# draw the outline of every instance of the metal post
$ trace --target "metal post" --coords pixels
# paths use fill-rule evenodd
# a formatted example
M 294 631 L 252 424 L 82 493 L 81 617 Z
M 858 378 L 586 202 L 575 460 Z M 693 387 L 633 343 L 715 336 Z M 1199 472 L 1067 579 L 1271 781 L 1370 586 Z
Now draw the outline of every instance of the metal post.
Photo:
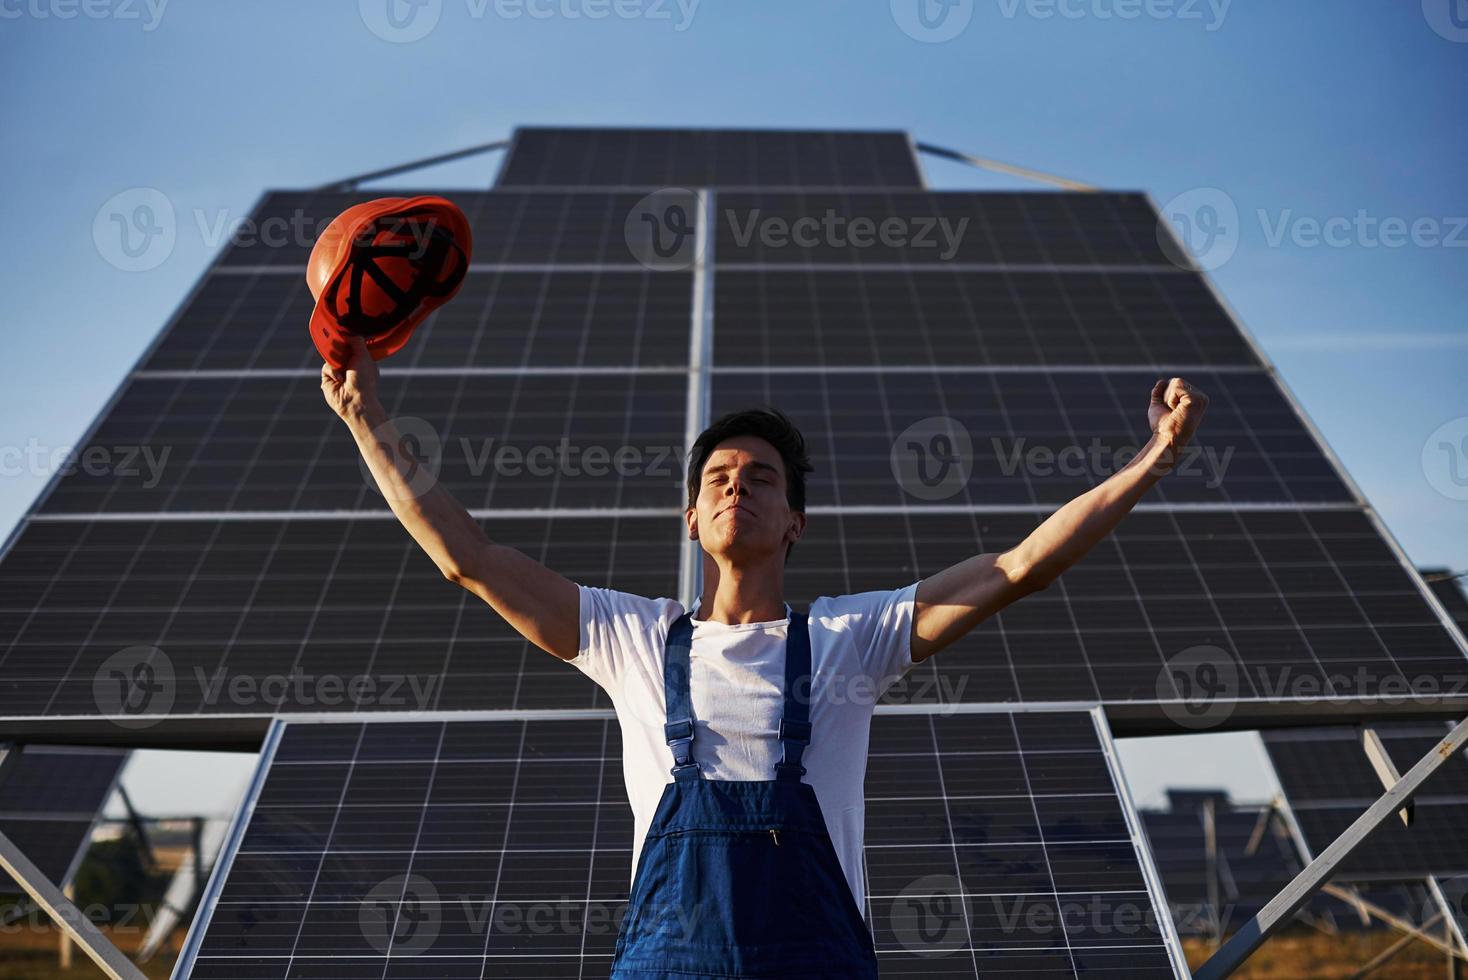
M 0 867 L 14 878 L 38 904 L 112 980 L 147 980 L 146 976 L 112 944 L 82 912 L 52 883 L 38 869 L 4 833 L 0 831 Z
M 1215 801 L 1211 797 L 1204 800 L 1202 814 L 1205 842 L 1205 870 L 1208 899 L 1212 910 L 1213 927 L 1211 941 L 1212 948 L 1218 949 L 1223 939 L 1223 913 L 1222 909 L 1217 842 Z
M 193 875 L 196 895 L 202 893 L 205 881 L 204 876 L 203 834 L 204 826 L 204 818 L 196 815 L 192 820 Z
M 145 825 L 145 819 L 137 812 L 123 784 L 119 781 L 116 787 L 126 810 L 128 822 L 135 835 L 145 863 L 149 869 L 156 868 L 157 862 Z
M 1195 973 L 1197 980 L 1219 980 L 1230 975 L 1271 935 L 1291 918 L 1332 876 L 1339 865 L 1364 843 L 1367 837 L 1416 793 L 1427 779 L 1468 742 L 1468 719 L 1464 719 L 1441 741 L 1409 770 L 1407 774 L 1363 813 L 1331 844 Z

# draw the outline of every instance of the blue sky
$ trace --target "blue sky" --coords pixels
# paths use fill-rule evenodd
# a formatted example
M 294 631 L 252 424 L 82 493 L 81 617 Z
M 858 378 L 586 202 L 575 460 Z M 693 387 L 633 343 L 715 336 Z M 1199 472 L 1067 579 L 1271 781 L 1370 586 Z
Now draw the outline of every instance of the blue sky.
M 421 40 L 392 40 L 383 0 L 236 4 L 126 0 L 3 0 L 0 4 L 0 68 L 8 233 L 0 236 L 8 383 L 0 389 L 0 447 L 68 447 L 80 434 L 219 246 L 204 229 L 245 216 L 263 189 L 303 186 L 503 136 L 520 123 L 906 128 L 920 139 L 1110 187 L 1147 190 L 1160 204 L 1199 188 L 1217 188 L 1238 211 L 1231 258 L 1211 274 L 1414 562 L 1468 567 L 1468 504 L 1433 488 L 1452 482 L 1447 451 L 1423 446 L 1463 438 L 1468 412 L 1468 239 L 1462 94 L 1468 81 L 1468 31 L 1455 29 L 1445 0 L 1392 3 L 1151 0 L 960 0 L 945 26 L 968 22 L 951 40 L 929 44 L 909 34 L 916 2 L 619 0 L 426 0 L 408 34 L 437 19 Z M 131 273 L 112 266 L 92 242 L 93 221 L 108 198 L 140 186 L 161 191 L 178 216 L 176 245 L 156 269 Z M 0 482 L 0 525 L 10 527 L 40 489 L 46 476 L 6 459 Z M 931 183 L 945 187 L 1016 186 L 1011 180 L 928 160 Z M 442 186 L 486 186 L 497 162 L 492 156 L 423 175 Z M 1419 229 L 1414 241 L 1391 248 L 1375 227 L 1388 218 Z M 1311 243 L 1310 219 L 1347 228 L 1332 244 Z

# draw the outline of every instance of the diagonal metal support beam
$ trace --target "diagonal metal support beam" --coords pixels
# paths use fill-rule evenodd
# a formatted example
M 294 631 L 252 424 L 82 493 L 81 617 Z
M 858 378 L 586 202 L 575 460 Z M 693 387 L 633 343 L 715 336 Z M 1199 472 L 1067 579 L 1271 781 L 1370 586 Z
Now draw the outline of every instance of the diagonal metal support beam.
M 460 150 L 423 159 L 350 177 L 316 188 L 320 192 L 353 191 L 361 182 L 392 176 L 435 165 L 449 162 L 475 155 L 509 147 L 509 141 L 503 140 L 474 146 Z
M 1324 893 L 1354 905 L 1368 922 L 1373 918 L 1396 930 L 1430 945 L 1449 955 L 1455 955 L 1454 944 L 1434 936 L 1426 930 L 1443 918 L 1441 911 L 1429 922 L 1419 926 L 1397 916 L 1364 898 L 1353 889 L 1327 882 L 1321 889 Z
M 1365 842 L 1367 836 L 1404 805 L 1437 770 L 1468 743 L 1468 719 L 1464 719 L 1441 741 L 1409 770 L 1407 774 L 1363 813 L 1330 845 L 1194 974 L 1198 980 L 1219 980 L 1230 975 L 1271 935 L 1288 921 L 1333 875 L 1338 866 Z
M 1095 192 L 1097 187 L 1031 169 L 976 156 L 918 141 L 914 147 L 920 152 L 955 161 L 979 168 L 1015 176 L 1060 187 L 1067 190 L 1086 192 Z
M 5 834 L 0 831 L 0 867 L 9 873 L 64 932 L 113 980 L 147 980 L 146 976 L 113 944 L 95 926 L 55 885 L 51 883 Z
M 1402 936 L 1395 942 L 1365 964 L 1355 972 L 1351 974 L 1348 980 L 1358 980 L 1367 976 L 1382 966 L 1411 944 L 1415 936 L 1411 934 Z M 1441 911 L 1424 923 L 1424 928 L 1430 928 L 1440 922 L 1444 916 Z

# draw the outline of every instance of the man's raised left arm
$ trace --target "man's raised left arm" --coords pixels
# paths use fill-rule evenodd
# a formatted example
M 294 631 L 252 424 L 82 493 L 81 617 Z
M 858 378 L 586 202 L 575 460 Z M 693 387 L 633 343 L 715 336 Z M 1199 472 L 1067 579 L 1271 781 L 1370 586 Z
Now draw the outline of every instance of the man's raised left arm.
M 1207 396 L 1180 378 L 1159 380 L 1152 391 L 1148 414 L 1151 437 L 1136 457 L 1107 480 L 1063 505 L 1009 552 L 978 554 L 921 581 L 916 593 L 911 645 L 914 664 L 938 652 L 1011 603 L 1048 586 L 1116 527 L 1149 488 L 1170 471 L 1199 425 L 1207 405 Z

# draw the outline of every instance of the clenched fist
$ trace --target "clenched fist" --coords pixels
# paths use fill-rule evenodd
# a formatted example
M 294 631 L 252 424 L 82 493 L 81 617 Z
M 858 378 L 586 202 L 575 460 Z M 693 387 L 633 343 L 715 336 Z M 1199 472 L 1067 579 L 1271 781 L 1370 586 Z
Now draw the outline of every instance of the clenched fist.
M 321 374 L 321 388 L 328 404 L 344 420 L 349 421 L 375 402 L 379 372 L 363 338 L 352 334 L 350 341 L 352 352 L 345 369 L 337 369 L 328 363 L 324 363 Z
M 1168 449 L 1167 458 L 1174 461 L 1190 440 L 1201 422 L 1208 403 L 1207 396 L 1181 378 L 1159 379 L 1152 389 L 1148 414 L 1149 427 L 1157 439 Z

